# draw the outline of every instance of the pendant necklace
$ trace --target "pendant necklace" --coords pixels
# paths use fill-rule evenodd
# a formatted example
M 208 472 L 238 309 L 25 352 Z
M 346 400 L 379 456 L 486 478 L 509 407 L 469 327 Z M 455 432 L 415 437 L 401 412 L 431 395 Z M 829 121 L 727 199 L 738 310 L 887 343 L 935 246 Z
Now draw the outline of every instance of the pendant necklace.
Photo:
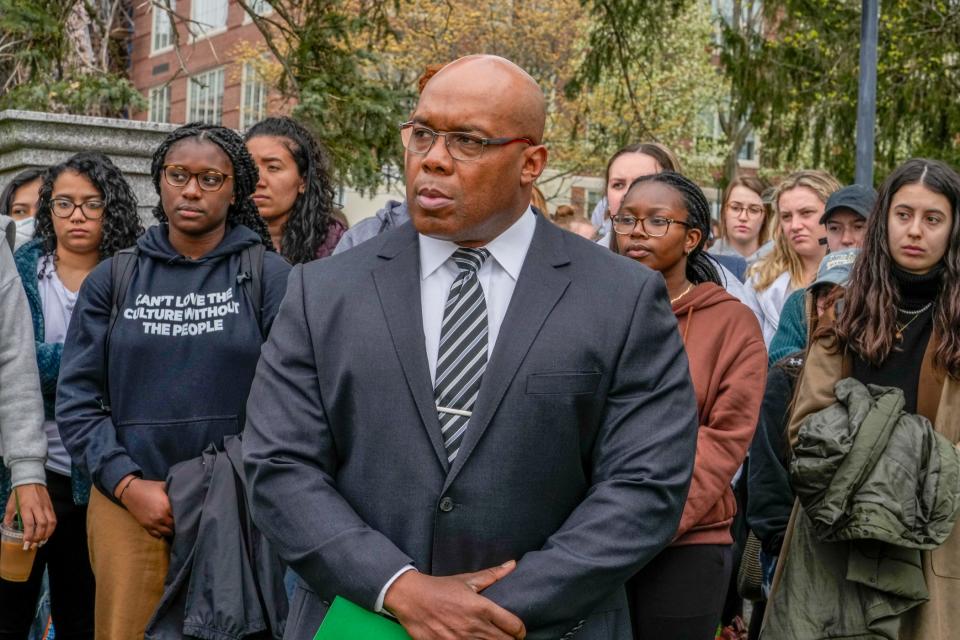
M 902 343 L 904 331 L 916 320 L 933 306 L 933 302 L 929 302 L 920 309 L 913 311 L 903 309 L 898 307 L 897 311 L 903 315 L 912 316 L 908 321 L 902 324 L 898 322 L 896 324 L 896 339 Z

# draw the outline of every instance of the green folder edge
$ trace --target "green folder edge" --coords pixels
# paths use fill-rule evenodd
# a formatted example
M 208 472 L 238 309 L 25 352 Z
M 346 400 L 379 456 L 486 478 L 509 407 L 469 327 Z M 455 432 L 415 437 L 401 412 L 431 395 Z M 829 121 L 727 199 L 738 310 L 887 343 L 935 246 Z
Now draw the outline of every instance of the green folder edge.
M 313 640 L 411 640 L 411 638 L 400 624 L 378 614 L 363 608 L 344 598 L 336 596 Z

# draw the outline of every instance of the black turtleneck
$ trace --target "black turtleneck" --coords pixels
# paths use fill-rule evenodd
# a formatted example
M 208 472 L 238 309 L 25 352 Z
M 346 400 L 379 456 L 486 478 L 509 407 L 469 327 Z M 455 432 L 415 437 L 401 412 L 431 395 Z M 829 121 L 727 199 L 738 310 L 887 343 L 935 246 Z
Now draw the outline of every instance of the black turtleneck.
M 933 328 L 934 307 L 941 288 L 942 269 L 939 265 L 925 275 L 912 274 L 894 266 L 892 275 L 900 293 L 900 302 L 897 314 L 898 326 L 908 325 L 902 331 L 903 338 L 879 367 L 874 367 L 858 357 L 853 358 L 852 376 L 865 384 L 871 384 L 901 388 L 904 392 L 906 412 L 916 413 L 918 385 L 924 356 Z

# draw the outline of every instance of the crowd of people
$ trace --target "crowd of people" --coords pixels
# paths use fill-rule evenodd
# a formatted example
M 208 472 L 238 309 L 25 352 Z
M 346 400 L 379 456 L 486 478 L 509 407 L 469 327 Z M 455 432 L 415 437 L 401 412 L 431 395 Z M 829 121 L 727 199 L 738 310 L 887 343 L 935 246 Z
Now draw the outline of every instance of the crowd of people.
M 126 177 L 107 156 L 92 151 L 13 177 L 0 197 L 0 501 L 5 532 L 34 557 L 29 575 L 0 581 L 0 640 L 33 638 L 38 598 L 47 589 L 57 638 L 313 638 L 336 597 L 397 621 L 414 640 L 475 638 L 645 640 L 877 638 L 945 640 L 960 623 L 960 534 L 953 535 L 960 495 L 960 174 L 937 159 L 908 159 L 874 188 L 841 184 L 824 170 L 800 170 L 770 185 L 756 175 L 740 175 L 725 188 L 716 221 L 707 198 L 668 147 L 648 141 L 625 146 L 608 159 L 600 218 L 590 220 L 566 204 L 552 211 L 535 185 L 547 164 L 544 96 L 534 80 L 515 64 L 493 56 L 470 56 L 430 70 L 411 118 L 398 128 L 405 151 L 406 197 L 350 228 L 336 206 L 332 165 L 309 131 L 289 117 L 269 117 L 241 135 L 223 127 L 192 122 L 171 132 L 152 156 L 151 177 L 159 199 L 145 230 Z M 747 625 L 743 598 L 754 601 Z

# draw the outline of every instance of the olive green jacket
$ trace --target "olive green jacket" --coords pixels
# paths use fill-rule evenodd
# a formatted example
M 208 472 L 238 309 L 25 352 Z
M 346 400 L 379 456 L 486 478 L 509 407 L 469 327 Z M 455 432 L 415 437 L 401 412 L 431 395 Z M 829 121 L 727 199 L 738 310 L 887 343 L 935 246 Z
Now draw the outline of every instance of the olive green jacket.
M 950 640 L 956 638 L 956 631 L 960 627 L 960 559 L 960 527 L 956 527 L 944 543 L 935 549 L 921 552 L 921 566 L 929 600 L 908 610 L 900 619 L 899 640 Z M 802 375 L 797 385 L 789 430 L 791 444 L 796 444 L 801 424 L 807 417 L 836 402 L 835 385 L 851 371 L 849 359 L 831 349 L 822 339 L 811 345 Z M 918 413 L 931 421 L 936 432 L 955 444 L 960 442 L 960 381 L 945 376 L 933 366 L 933 355 L 939 343 L 935 334 L 931 339 L 925 354 L 918 387 Z M 767 616 L 768 626 L 776 605 L 774 601 L 787 565 L 785 560 L 795 537 L 802 537 L 803 528 L 797 525 L 802 520 L 798 502 L 794 508 L 773 586 L 774 592 Z M 778 640 L 783 637 L 768 631 L 765 625 L 764 638 Z M 867 634 L 867 638 L 883 637 Z M 838 637 L 834 634 L 823 637 Z
M 803 511 L 796 515 L 792 541 L 778 587 L 771 599 L 771 611 L 763 637 L 799 640 L 826 638 L 878 638 L 898 640 L 903 614 L 928 600 L 920 550 L 937 548 L 949 537 L 960 506 L 960 453 L 954 445 L 935 432 L 926 417 L 903 413 L 904 397 L 900 389 L 866 386 L 849 377 L 835 384 L 836 403 L 807 417 L 799 427 L 790 474 Z

